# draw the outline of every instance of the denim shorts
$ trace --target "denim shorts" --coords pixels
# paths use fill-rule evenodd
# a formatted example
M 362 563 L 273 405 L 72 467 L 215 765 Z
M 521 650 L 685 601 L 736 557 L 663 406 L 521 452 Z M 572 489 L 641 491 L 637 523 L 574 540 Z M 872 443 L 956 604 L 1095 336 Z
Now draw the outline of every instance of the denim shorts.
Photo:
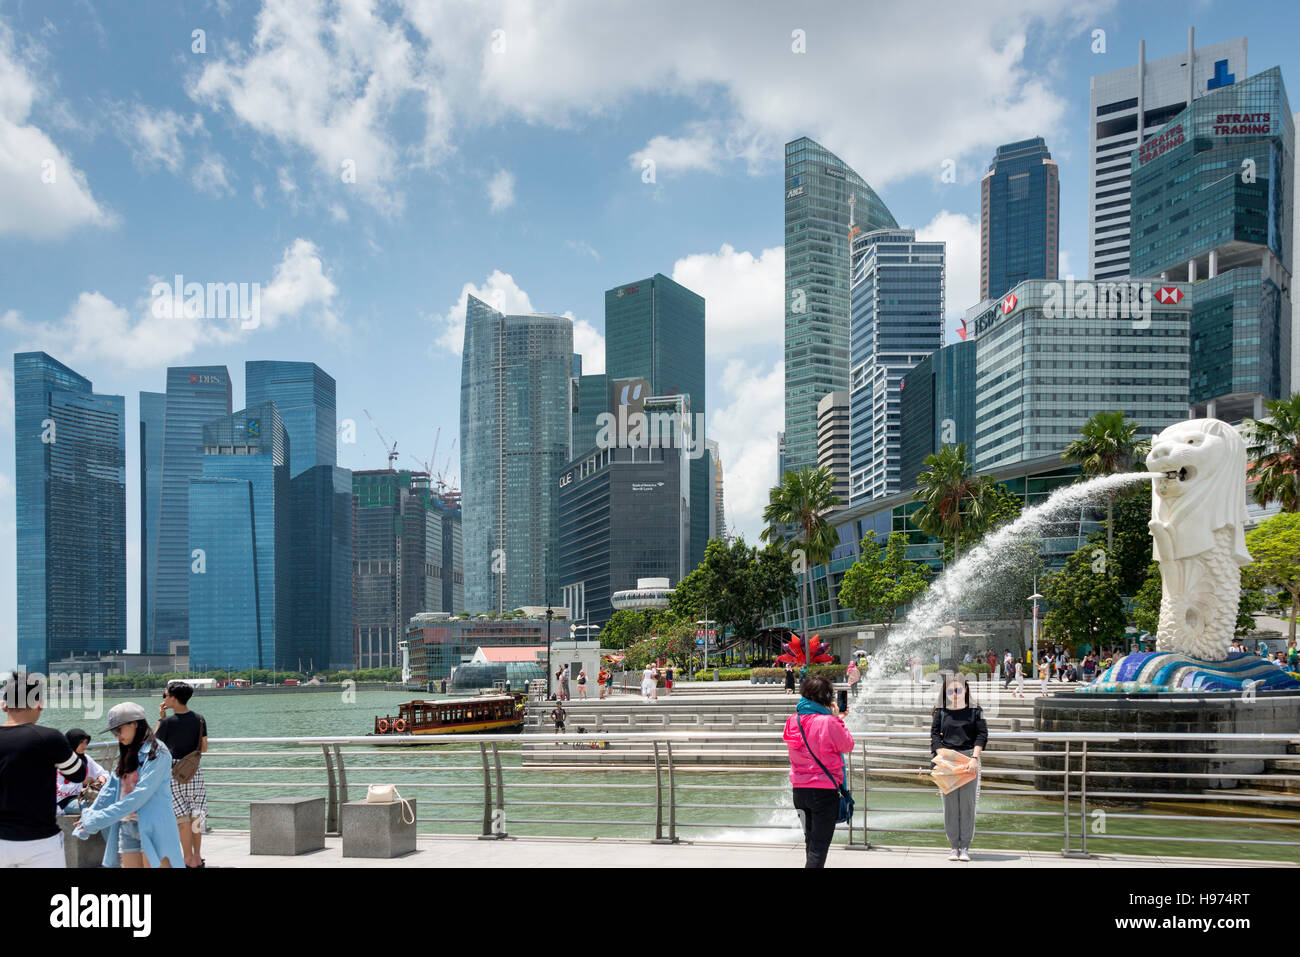
M 119 825 L 119 854 L 141 853 L 142 847 L 138 821 L 122 821 Z

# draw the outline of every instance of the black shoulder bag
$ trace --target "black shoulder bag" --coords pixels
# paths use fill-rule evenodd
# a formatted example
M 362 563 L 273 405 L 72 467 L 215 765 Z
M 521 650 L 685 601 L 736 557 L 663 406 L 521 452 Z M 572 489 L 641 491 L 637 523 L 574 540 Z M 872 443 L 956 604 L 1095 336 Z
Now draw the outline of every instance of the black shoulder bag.
M 855 804 L 851 792 L 846 788 L 847 780 L 844 785 L 837 781 L 828 769 L 820 760 L 812 749 L 802 725 L 802 721 L 796 721 L 808 751 L 818 765 L 832 782 L 839 794 L 839 805 L 837 814 L 836 823 L 847 823 L 851 821 L 854 811 Z

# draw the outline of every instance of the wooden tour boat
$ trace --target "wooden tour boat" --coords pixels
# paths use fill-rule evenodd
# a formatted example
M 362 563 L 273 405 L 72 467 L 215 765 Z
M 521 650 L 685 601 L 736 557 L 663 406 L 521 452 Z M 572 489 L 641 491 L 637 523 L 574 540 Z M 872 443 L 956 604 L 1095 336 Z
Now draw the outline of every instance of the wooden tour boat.
M 399 705 L 397 716 L 375 717 L 373 735 L 432 735 L 522 731 L 525 715 L 526 694 L 518 691 L 502 694 L 492 694 L 466 698 L 438 700 L 416 700 Z

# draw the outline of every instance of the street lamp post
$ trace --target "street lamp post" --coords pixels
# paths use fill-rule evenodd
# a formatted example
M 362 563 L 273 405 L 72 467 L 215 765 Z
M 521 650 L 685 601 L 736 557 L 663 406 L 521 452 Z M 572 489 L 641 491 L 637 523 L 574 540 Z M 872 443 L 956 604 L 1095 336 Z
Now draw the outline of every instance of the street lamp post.
M 1033 595 L 1029 596 L 1033 604 L 1032 635 L 1032 659 L 1031 666 L 1037 673 L 1038 663 L 1038 632 L 1039 628 L 1038 609 L 1038 601 L 1044 597 L 1036 591 Z

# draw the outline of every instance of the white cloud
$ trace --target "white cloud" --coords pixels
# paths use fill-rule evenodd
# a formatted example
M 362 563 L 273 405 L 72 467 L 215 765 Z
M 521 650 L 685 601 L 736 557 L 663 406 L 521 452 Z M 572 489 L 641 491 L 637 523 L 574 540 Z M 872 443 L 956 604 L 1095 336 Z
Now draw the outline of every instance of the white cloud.
M 724 473 L 724 495 L 727 522 L 751 544 L 760 544 L 758 537 L 764 527 L 762 512 L 769 500 L 769 490 L 776 483 L 777 463 L 776 433 L 784 426 L 784 362 L 778 361 L 771 366 L 750 364 L 734 359 L 728 361 L 718 382 L 724 395 L 708 419 L 706 430 L 708 438 L 718 441 Z
M 598 251 L 585 241 L 581 240 L 568 240 L 564 243 L 566 247 L 580 253 L 591 256 L 594 260 L 599 261 L 600 257 Z
M 40 96 L 36 80 L 20 60 L 9 28 L 0 22 L 0 181 L 8 185 L 0 194 L 0 235 L 8 234 L 37 239 L 57 239 L 85 225 L 109 226 L 114 223 L 113 217 L 93 198 L 85 176 L 42 130 L 28 121 L 34 103 Z
M 435 341 L 438 346 L 457 355 L 462 354 L 468 295 L 473 295 L 500 312 L 508 314 L 527 314 L 535 312 L 527 293 L 520 289 L 511 275 L 496 269 L 489 275 L 482 286 L 465 283 L 456 302 L 450 307 L 445 315 L 435 317 L 435 327 L 441 329 Z
M 242 328 L 239 318 L 207 318 L 186 316 L 183 302 L 170 297 L 170 308 L 157 308 L 151 295 L 142 296 L 130 310 L 96 291 L 80 293 L 63 318 L 51 323 L 27 322 L 13 309 L 0 316 L 0 327 L 14 334 L 25 347 L 57 351 L 68 362 L 107 360 L 123 367 L 136 368 L 165 365 L 181 359 L 203 346 L 231 344 L 254 334 Z M 338 290 L 325 274 L 315 244 L 300 237 L 286 249 L 269 282 L 260 286 L 260 327 L 272 328 L 287 318 L 307 318 L 325 334 L 336 334 L 342 326 L 331 308 Z M 171 289 L 172 280 L 150 277 L 150 293 L 156 283 Z M 214 282 L 239 280 L 209 279 Z
M 332 221 L 339 223 L 347 223 L 349 219 L 349 215 L 346 209 L 340 203 L 335 203 L 330 206 L 329 211 Z
M 14 403 L 14 387 L 12 370 L 8 368 L 0 368 L 0 431 L 11 431 L 13 427 Z
M 338 184 L 341 162 L 356 160 L 356 190 L 385 212 L 401 208 L 398 180 L 408 167 L 434 165 L 454 150 L 463 131 L 511 120 L 568 129 L 647 94 L 691 101 L 701 114 L 652 136 L 631 161 L 650 156 L 664 171 L 719 170 L 740 159 L 752 169 L 781 162 L 780 143 L 805 132 L 844 157 L 875 186 L 936 168 L 946 159 L 981 164 L 995 145 L 1024 136 L 1063 133 L 1068 101 L 1051 86 L 1058 74 L 1033 72 L 1025 62 L 1031 36 L 1036 57 L 1050 63 L 1057 49 L 1078 36 L 1115 0 L 991 0 L 976 9 L 962 0 L 944 0 L 920 18 L 906 5 L 863 4 L 850 0 L 812 5 L 792 16 L 784 6 L 754 5 L 738 18 L 731 7 L 688 0 L 612 0 L 598 5 L 521 3 L 516 0 L 488 0 L 473 4 L 430 4 L 409 0 L 382 6 L 364 0 L 334 5 L 265 0 L 250 43 L 213 54 L 189 89 L 195 101 L 220 110 L 290 152 L 306 151 L 322 180 Z M 882 39 L 869 48 L 871 96 L 856 96 L 852 110 L 833 92 L 863 89 L 863 36 Z M 791 30 L 805 30 L 807 53 L 792 52 Z
M 164 168 L 177 175 L 183 166 L 184 152 L 181 136 L 191 137 L 204 132 L 203 119 L 198 113 L 188 120 L 170 109 L 152 110 L 141 104 L 137 104 L 124 116 L 119 118 L 119 127 L 132 134 L 132 156 L 137 165 L 146 169 Z
M 942 210 L 927 225 L 916 230 L 918 240 L 945 242 L 945 316 L 946 342 L 959 341 L 956 332 L 967 309 L 980 303 L 980 222 L 962 214 Z
M 573 331 L 574 337 L 574 352 L 582 356 L 582 370 L 584 375 L 597 375 L 605 373 L 605 342 L 603 334 L 587 320 L 575 319 Z
M 222 157 L 218 154 L 209 152 L 204 155 L 191 173 L 191 183 L 200 191 L 219 197 L 234 193 L 230 180 L 233 175 Z
M 487 192 L 492 213 L 499 212 L 513 205 L 515 198 L 515 176 L 507 170 L 502 169 L 497 172 L 488 183 Z
M 738 251 L 728 244 L 723 244 L 717 253 L 692 254 L 675 261 L 671 278 L 705 298 L 706 304 L 706 351 L 711 355 L 728 355 L 756 344 L 774 344 L 783 342 L 784 250 L 780 246 L 763 250 L 757 258 L 749 251 Z

